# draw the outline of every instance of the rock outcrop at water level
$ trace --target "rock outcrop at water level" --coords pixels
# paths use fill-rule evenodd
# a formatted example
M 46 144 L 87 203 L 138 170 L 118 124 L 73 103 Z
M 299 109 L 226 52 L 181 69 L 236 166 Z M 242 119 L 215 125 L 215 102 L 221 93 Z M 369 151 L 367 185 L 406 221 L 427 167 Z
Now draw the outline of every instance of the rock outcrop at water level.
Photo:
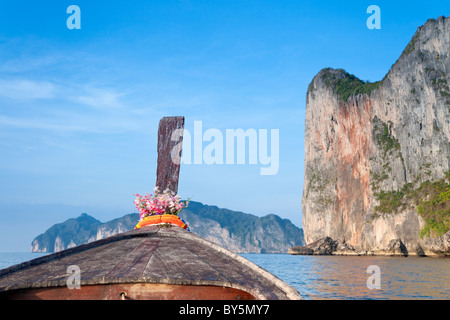
M 320 250 L 320 243 L 324 242 L 331 253 L 354 254 L 450 255 L 450 145 L 450 62 L 449 58 L 450 38 L 450 18 L 440 17 L 428 21 L 418 29 L 398 60 L 382 80 L 374 83 L 364 82 L 340 69 L 323 69 L 312 80 L 307 93 L 305 135 L 305 177 L 302 203 L 304 236 L 307 244 L 315 244 L 315 248 L 293 248 L 292 253 L 317 254 Z

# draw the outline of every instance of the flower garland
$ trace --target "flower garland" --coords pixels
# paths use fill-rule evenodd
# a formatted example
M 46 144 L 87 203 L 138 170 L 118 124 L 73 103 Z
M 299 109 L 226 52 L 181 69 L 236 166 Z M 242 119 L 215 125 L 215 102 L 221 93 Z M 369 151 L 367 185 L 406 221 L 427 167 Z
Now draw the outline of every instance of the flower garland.
M 134 202 L 139 212 L 140 221 L 136 227 L 137 228 L 145 224 L 141 223 L 147 218 L 148 222 L 150 222 L 149 217 L 167 215 L 176 216 L 175 220 L 179 220 L 183 223 L 174 223 L 180 226 L 185 226 L 185 229 L 188 229 L 187 224 L 181 219 L 178 216 L 182 209 L 187 207 L 190 200 L 185 201 L 181 201 L 181 197 L 167 189 L 162 193 L 157 186 L 154 189 L 154 194 L 147 193 L 147 195 L 143 196 L 137 193 L 135 194 L 136 198 Z M 152 221 L 160 221 L 162 219 L 152 219 Z M 167 221 L 174 221 L 175 216 Z

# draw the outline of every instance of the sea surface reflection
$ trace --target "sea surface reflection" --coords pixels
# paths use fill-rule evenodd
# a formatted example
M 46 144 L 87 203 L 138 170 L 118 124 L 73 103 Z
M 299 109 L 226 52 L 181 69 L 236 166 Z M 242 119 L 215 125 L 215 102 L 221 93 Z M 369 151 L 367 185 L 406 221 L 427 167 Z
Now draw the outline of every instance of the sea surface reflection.
M 272 273 L 297 289 L 305 299 L 400 299 L 404 300 L 415 299 L 450 299 L 450 259 L 409 257 L 346 256 L 296 256 L 285 254 L 241 254 L 246 258 Z M 367 280 L 374 274 L 367 272 L 368 266 L 377 265 L 380 269 L 380 289 L 368 289 Z

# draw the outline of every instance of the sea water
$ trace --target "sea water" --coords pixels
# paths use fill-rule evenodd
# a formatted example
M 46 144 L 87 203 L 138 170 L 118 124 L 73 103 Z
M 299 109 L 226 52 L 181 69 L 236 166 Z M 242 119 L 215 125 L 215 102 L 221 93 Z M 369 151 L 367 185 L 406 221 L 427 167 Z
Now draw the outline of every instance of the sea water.
M 49 253 L 41 253 L 19 252 L 0 252 L 0 269 L 1 269 L 17 264 L 43 256 Z
M 441 299 L 450 300 L 450 259 L 421 257 L 341 256 L 309 256 L 282 254 L 240 254 L 244 257 L 263 268 L 297 289 L 304 299 L 310 299 L 399 299 L 406 300 L 413 299 Z M 46 253 L 0 253 L 0 269 L 46 255 Z M 370 277 L 373 277 L 370 266 L 377 266 L 379 270 L 379 288 L 370 288 Z
M 304 299 L 377 299 L 401 300 L 418 299 L 450 299 L 450 259 L 446 258 L 414 257 L 355 256 L 313 256 L 278 254 L 241 254 L 246 258 L 275 275 L 297 289 Z M 377 266 L 379 270 L 379 288 L 373 288 L 371 279 L 374 275 L 372 266 Z

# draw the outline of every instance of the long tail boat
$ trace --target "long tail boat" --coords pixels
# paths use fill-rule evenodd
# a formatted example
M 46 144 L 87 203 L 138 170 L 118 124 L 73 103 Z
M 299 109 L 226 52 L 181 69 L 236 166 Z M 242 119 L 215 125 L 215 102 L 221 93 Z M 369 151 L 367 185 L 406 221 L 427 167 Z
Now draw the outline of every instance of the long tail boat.
M 159 217 L 150 217 L 143 223 L 139 222 L 136 229 L 48 255 L 0 270 L 0 299 L 49 299 L 54 300 L 65 299 L 98 299 L 207 300 L 248 300 L 257 299 L 272 300 L 301 299 L 299 292 L 272 274 L 239 255 L 210 242 L 187 230 L 185 225 L 172 216 L 165 221 L 146 223 Z M 157 187 L 161 190 L 168 190 L 177 193 L 180 161 L 174 161 L 173 156 L 179 156 L 181 152 L 182 135 L 184 126 L 184 117 L 166 117 L 160 120 L 158 132 L 158 148 Z
M 126 232 L 51 254 L 0 270 L 0 299 L 99 300 L 129 299 L 176 300 L 278 300 L 301 299 L 299 292 L 272 274 L 239 255 L 202 238 L 195 234 L 177 226 L 164 227 L 152 225 Z M 80 269 L 78 289 L 71 286 L 71 277 L 70 266 L 76 266 Z

